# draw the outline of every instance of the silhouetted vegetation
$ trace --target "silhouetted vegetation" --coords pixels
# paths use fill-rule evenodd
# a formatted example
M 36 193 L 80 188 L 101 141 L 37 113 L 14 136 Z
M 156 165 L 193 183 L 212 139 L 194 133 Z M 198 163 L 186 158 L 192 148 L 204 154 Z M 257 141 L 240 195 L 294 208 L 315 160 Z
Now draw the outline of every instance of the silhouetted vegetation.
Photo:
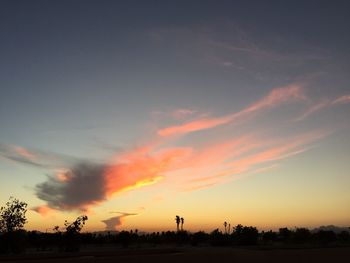
M 257 228 L 252 226 L 244 226 L 239 224 L 231 229 L 231 225 L 225 221 L 223 231 L 216 229 L 209 233 L 199 231 L 193 233 L 183 230 L 184 218 L 179 216 L 174 217 L 178 231 L 168 231 L 148 233 L 141 233 L 137 230 L 114 232 L 107 231 L 96 233 L 80 233 L 88 218 L 84 214 L 71 223 L 66 220 L 61 232 L 60 226 L 55 226 L 50 233 L 44 233 L 37 231 L 27 231 L 23 230 L 23 226 L 27 221 L 25 216 L 27 204 L 11 197 L 10 199 L 0 211 L 0 253 L 18 253 L 23 252 L 26 247 L 40 251 L 64 251 L 71 252 L 78 251 L 81 245 L 101 245 L 108 244 L 123 248 L 132 247 L 155 247 L 163 245 L 170 246 L 267 246 L 277 247 L 280 246 L 350 246 L 350 233 L 347 231 L 336 232 L 329 230 L 319 229 L 316 231 L 311 231 L 306 228 L 297 228 L 293 229 L 281 228 L 276 232 L 271 230 L 259 232 Z
M 15 253 L 15 254 L 23 252 L 25 247 L 25 238 L 26 232 L 22 230 L 27 220 L 25 215 L 27 211 L 27 204 L 18 200 L 18 199 L 11 197 L 5 206 L 0 208 L 0 252 L 3 253 Z
M 179 216 L 177 215 L 176 214 L 175 220 L 177 227 L 177 231 L 179 231 L 179 227 L 180 221 L 181 220 Z
M 148 233 L 141 233 L 135 230 L 115 232 L 81 233 L 71 230 L 63 232 L 58 231 L 50 233 L 43 233 L 36 231 L 23 232 L 27 246 L 38 251 L 46 250 L 67 251 L 78 251 L 81 245 L 103 245 L 107 244 L 114 245 L 121 248 L 136 247 L 155 247 L 164 245 L 169 246 L 182 246 L 186 245 L 191 246 L 269 246 L 275 247 L 282 246 L 323 246 L 337 246 L 350 245 L 350 234 L 345 231 L 337 234 L 332 231 L 327 231 L 321 230 L 314 233 L 304 228 L 299 228 L 292 230 L 285 228 L 281 229 L 277 232 L 272 231 L 260 232 L 254 227 L 250 226 L 237 225 L 233 229 L 231 233 L 226 233 L 217 229 L 209 233 L 201 231 L 191 233 L 187 231 L 168 231 Z
M 77 251 L 80 249 L 80 232 L 88 219 L 87 215 L 82 215 L 77 218 L 74 222 L 70 223 L 66 220 L 64 224 L 65 226 L 65 231 L 63 234 L 59 231 L 59 227 L 57 225 L 54 229 L 58 235 L 61 240 L 61 244 L 60 249 L 68 252 Z

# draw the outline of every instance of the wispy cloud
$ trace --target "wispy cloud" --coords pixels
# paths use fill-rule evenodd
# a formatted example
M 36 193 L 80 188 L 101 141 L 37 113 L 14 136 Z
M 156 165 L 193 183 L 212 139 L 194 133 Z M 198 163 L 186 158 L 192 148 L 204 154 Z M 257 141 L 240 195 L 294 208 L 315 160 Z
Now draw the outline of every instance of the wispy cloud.
M 0 144 L 0 156 L 8 160 L 13 162 L 22 164 L 29 165 L 46 169 L 56 169 L 70 165 L 78 160 L 78 158 L 61 154 L 53 153 L 25 148 L 17 145 Z
M 301 115 L 294 120 L 295 121 L 301 121 L 305 119 L 311 115 L 323 109 L 324 108 L 328 107 L 330 104 L 329 100 L 321 100 L 321 101 L 317 103 L 312 105 Z
M 265 109 L 270 108 L 276 107 L 284 103 L 295 101 L 305 100 L 305 96 L 303 92 L 302 84 L 292 84 L 287 86 L 273 89 L 269 94 L 249 106 L 238 112 L 230 114 L 225 116 L 214 118 L 202 118 L 184 123 L 180 125 L 172 126 L 160 129 L 157 134 L 164 137 L 185 134 L 202 130 L 209 129 L 234 122 L 242 121 L 247 118 L 254 114 Z
M 18 153 L 21 156 L 33 161 L 33 160 L 37 159 L 37 158 L 34 153 L 30 152 L 29 150 L 22 147 L 17 146 L 13 146 L 13 148 L 17 154 Z
M 329 135 L 332 132 L 324 130 L 325 131 L 315 131 L 288 138 L 275 138 L 267 139 L 250 136 L 245 138 L 238 139 L 235 143 L 230 142 L 213 145 L 194 153 L 188 160 L 187 164 L 181 167 L 183 169 L 181 173 L 187 175 L 182 177 L 178 173 L 175 181 L 180 182 L 180 187 L 186 191 L 205 188 L 219 184 L 225 183 L 234 179 L 239 175 L 250 173 L 255 173 L 264 172 L 263 168 L 269 167 L 272 161 L 275 168 L 282 160 L 302 153 L 309 149 L 313 143 Z M 177 184 L 172 181 L 171 184 Z
M 318 112 L 326 108 L 339 105 L 344 104 L 350 103 L 350 95 L 344 95 L 342 96 L 341 96 L 332 100 L 327 98 L 322 99 L 318 102 L 314 103 L 312 102 L 308 109 L 301 115 L 294 120 L 295 121 L 301 121 Z
M 0 156 L 1 156 L 6 159 L 14 162 L 26 164 L 38 167 L 44 167 L 44 164 L 40 163 L 38 160 L 37 155 L 25 148 L 18 146 L 14 145 L 10 145 L 0 144 Z
M 339 97 L 332 102 L 332 104 L 337 104 L 350 103 L 350 95 L 345 95 L 340 97 Z
M 178 109 L 174 111 L 173 110 L 172 116 L 177 119 L 180 119 L 188 117 L 196 113 L 196 111 L 192 109 L 188 109 L 183 108 L 179 109 Z

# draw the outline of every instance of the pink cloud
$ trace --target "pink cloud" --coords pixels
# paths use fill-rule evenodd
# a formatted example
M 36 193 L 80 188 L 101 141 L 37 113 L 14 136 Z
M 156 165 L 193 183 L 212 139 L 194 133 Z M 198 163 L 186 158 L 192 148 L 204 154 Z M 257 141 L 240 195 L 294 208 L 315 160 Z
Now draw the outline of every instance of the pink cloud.
M 350 95 L 343 95 L 333 100 L 327 99 L 323 99 L 317 103 L 313 103 L 301 116 L 297 117 L 294 121 L 301 121 L 305 119 L 311 115 L 324 109 L 329 107 L 337 105 L 342 104 L 350 103 Z
M 28 159 L 32 161 L 36 159 L 37 159 L 36 155 L 28 150 L 28 149 L 18 146 L 13 146 L 14 151 L 19 155 Z
M 332 104 L 338 104 L 349 103 L 350 101 L 350 95 L 346 95 L 339 97 L 332 102 Z
M 162 129 L 158 131 L 158 135 L 164 137 L 181 134 L 184 134 L 201 130 L 208 129 L 222 125 L 230 122 L 232 118 L 231 116 L 224 116 L 226 117 L 216 118 L 205 118 L 185 123 L 181 125 L 176 126 L 172 126 L 167 128 Z
M 306 150 L 305 146 L 326 136 L 330 133 L 326 131 L 317 131 L 306 134 L 292 138 L 281 140 L 275 145 L 246 157 L 234 161 L 229 165 L 232 167 L 241 167 L 249 169 L 249 168 L 262 163 L 284 159 L 303 152 Z
M 246 108 L 236 113 L 216 118 L 203 118 L 184 123 L 180 125 L 167 127 L 162 129 L 158 130 L 158 135 L 165 137 L 184 134 L 212 128 L 227 124 L 232 122 L 241 120 L 248 117 L 252 114 L 258 112 L 267 108 L 275 107 L 287 102 L 305 100 L 306 98 L 303 92 L 303 87 L 299 84 L 292 84 L 287 86 L 273 89 L 269 94 Z
M 301 121 L 305 119 L 311 115 L 329 106 L 330 105 L 330 101 L 328 100 L 322 100 L 316 104 L 314 104 L 310 107 L 308 108 L 306 112 L 304 112 L 301 116 L 297 117 L 294 121 Z
M 189 161 L 193 165 L 186 168 L 185 173 L 187 176 L 181 183 L 187 191 L 191 189 L 196 190 L 209 185 L 214 185 L 224 183 L 233 180 L 239 175 L 243 175 L 249 173 L 260 173 L 272 169 L 277 168 L 279 164 L 278 161 L 303 153 L 310 147 L 310 144 L 323 138 L 330 133 L 326 131 L 317 131 L 294 137 L 283 139 L 263 139 L 259 140 L 256 138 L 250 142 L 247 140 L 244 144 L 243 151 L 238 148 L 236 152 L 224 151 L 218 152 L 216 157 L 214 148 L 219 146 L 214 146 L 210 158 L 204 153 L 209 153 L 210 149 L 204 150 L 203 154 L 195 154 L 195 158 L 202 160 L 193 162 L 191 158 Z M 275 164 L 268 165 L 272 160 Z M 213 159 L 215 161 L 209 162 Z
M 192 115 L 196 113 L 196 111 L 191 109 L 186 109 L 182 108 L 184 109 L 179 109 L 175 110 L 172 114 L 173 117 L 177 119 L 181 119 Z
M 290 85 L 273 89 L 269 94 L 242 111 L 242 112 L 246 113 L 253 112 L 266 108 L 268 108 L 278 106 L 284 103 L 290 102 L 301 101 L 306 100 L 306 97 L 303 91 L 303 88 L 301 84 L 292 84 Z

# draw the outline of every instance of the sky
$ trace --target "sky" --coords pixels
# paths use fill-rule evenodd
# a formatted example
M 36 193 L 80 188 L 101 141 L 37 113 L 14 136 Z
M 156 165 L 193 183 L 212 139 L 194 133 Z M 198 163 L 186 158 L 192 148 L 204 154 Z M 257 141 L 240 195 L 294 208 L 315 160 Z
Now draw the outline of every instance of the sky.
M 185 218 L 184 228 L 189 231 L 223 229 L 223 222 L 256 226 L 260 229 L 274 229 L 299 226 L 312 228 L 322 225 L 349 226 L 350 218 L 350 161 L 350 36 L 348 30 L 350 5 L 348 1 L 167 1 L 77 1 L 2 0 L 0 5 L 0 199 L 3 206 L 11 195 L 28 203 L 26 230 L 51 231 L 56 224 L 62 227 L 65 220 L 71 221 L 81 214 L 89 215 L 85 231 L 121 230 L 158 231 L 176 229 L 175 214 Z

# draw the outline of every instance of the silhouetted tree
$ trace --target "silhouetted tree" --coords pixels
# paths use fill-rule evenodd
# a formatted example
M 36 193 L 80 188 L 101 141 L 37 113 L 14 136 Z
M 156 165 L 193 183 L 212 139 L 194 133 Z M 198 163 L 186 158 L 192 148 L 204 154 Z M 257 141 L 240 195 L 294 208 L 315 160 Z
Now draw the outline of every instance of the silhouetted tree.
M 65 221 L 66 233 L 69 234 L 75 234 L 80 233 L 81 230 L 85 224 L 85 221 L 89 220 L 87 219 L 89 218 L 85 215 L 81 215 L 83 216 L 79 216 L 73 223 L 69 223 L 68 221 Z
M 175 219 L 177 227 L 177 231 L 179 231 L 179 225 L 181 220 L 179 216 L 177 214 L 175 218 Z
M 60 233 L 59 226 L 55 226 L 53 229 L 54 232 L 56 233 Z
M 65 235 L 65 251 L 78 251 L 80 247 L 79 236 L 79 234 L 88 219 L 87 215 L 82 215 L 77 218 L 74 222 L 70 223 L 67 221 L 65 221 L 65 226 L 66 230 Z
M 119 234 L 119 239 L 123 247 L 126 248 L 129 246 L 131 239 L 131 233 L 127 231 L 121 231 Z
M 27 203 L 19 201 L 18 199 L 12 197 L 11 196 L 9 200 L 6 204 L 6 206 L 0 208 L 0 231 L 3 232 L 7 232 L 9 233 L 18 230 L 22 229 L 27 220 L 25 215 L 27 211 Z
M 208 239 L 208 234 L 202 231 L 198 231 L 200 232 L 195 232 L 197 233 L 192 234 L 191 239 L 191 245 L 196 246 L 207 241 Z
M 226 221 L 224 222 L 225 234 L 227 234 L 227 222 Z
M 292 233 L 292 231 L 287 228 L 280 228 L 278 233 L 278 237 L 280 241 L 285 242 L 286 242 L 290 241 Z
M 270 230 L 271 231 L 263 232 L 262 234 L 262 238 L 264 242 L 275 242 L 277 239 L 277 233 L 274 232 Z
M 336 241 L 336 235 L 333 231 L 325 230 L 321 230 L 316 233 L 316 238 L 318 241 L 319 242 L 325 245 L 333 242 Z
M 297 228 L 294 233 L 294 242 L 299 243 L 304 243 L 310 240 L 311 238 L 311 234 L 309 230 L 305 228 Z
M 183 231 L 184 218 L 182 216 L 180 220 L 181 220 L 181 231 Z
M 230 244 L 231 243 L 231 239 L 230 236 L 227 235 L 222 233 L 218 228 L 210 233 L 210 244 L 214 246 L 226 246 Z
M 243 226 L 240 224 L 237 225 L 237 226 L 233 228 L 233 232 L 238 235 L 240 235 L 243 229 Z
M 234 242 L 239 245 L 253 245 L 257 244 L 259 233 L 256 227 L 248 226 L 243 226 L 239 224 L 235 227 L 233 232 L 232 235 Z
M 339 241 L 344 242 L 349 242 L 350 240 L 350 236 L 349 232 L 345 231 L 343 231 L 338 234 Z
M 9 253 L 7 252 L 18 253 L 25 251 L 25 233 L 22 229 L 27 220 L 25 215 L 27 211 L 27 203 L 19 201 L 19 200 L 11 196 L 9 200 L 5 206 L 0 208 L 0 231 L 2 234 L 0 238 L 0 252 Z

